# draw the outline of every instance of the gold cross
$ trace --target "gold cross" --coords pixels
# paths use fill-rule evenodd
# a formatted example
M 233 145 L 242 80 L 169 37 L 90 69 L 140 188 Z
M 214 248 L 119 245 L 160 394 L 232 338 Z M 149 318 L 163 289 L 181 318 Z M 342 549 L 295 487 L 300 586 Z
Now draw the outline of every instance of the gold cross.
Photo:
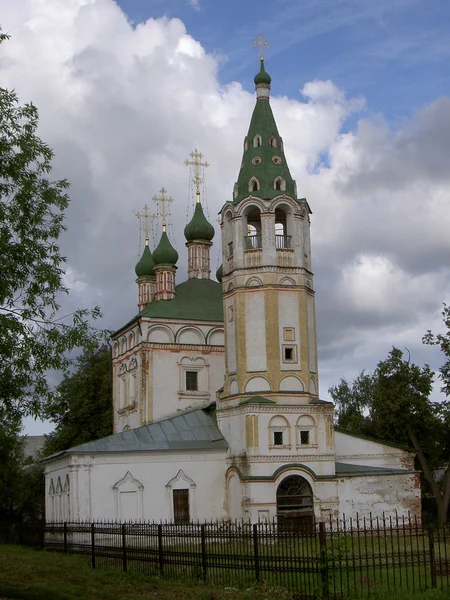
M 262 34 L 259 34 L 256 40 L 252 41 L 255 45 L 259 46 L 260 58 L 261 61 L 264 60 L 265 51 L 265 47 L 269 45 L 269 42 L 264 40 Z
M 201 160 L 205 156 L 195 148 L 189 155 L 193 160 L 185 159 L 185 165 L 193 168 L 194 174 L 192 177 L 192 179 L 196 188 L 197 197 L 199 197 L 200 184 L 204 181 L 204 168 L 206 168 L 210 165 L 206 162 L 202 162 Z
M 147 246 L 149 242 L 150 232 L 153 227 L 153 222 L 156 218 L 155 214 L 149 214 L 147 203 L 143 209 L 142 213 L 139 212 L 135 215 L 138 219 L 140 223 L 140 231 L 145 233 L 145 240 Z
M 166 218 L 171 215 L 170 210 L 170 205 L 174 200 L 174 199 L 166 195 L 167 193 L 166 189 L 163 186 L 160 191 L 160 196 L 155 195 L 152 199 L 156 202 L 157 208 L 157 214 L 162 218 L 162 222 L 163 232 L 166 228 Z

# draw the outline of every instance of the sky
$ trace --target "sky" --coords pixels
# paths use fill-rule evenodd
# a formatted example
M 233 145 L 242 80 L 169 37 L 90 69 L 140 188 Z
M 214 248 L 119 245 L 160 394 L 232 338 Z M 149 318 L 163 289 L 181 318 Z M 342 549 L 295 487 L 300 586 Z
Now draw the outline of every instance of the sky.
M 139 255 L 139 228 L 135 214 L 164 186 L 173 198 L 171 237 L 180 254 L 177 282 L 186 279 L 187 259 L 182 231 L 192 210 L 188 170 L 183 162 L 194 147 L 199 148 L 210 165 L 206 172 L 207 209 L 216 232 L 213 268 L 219 267 L 217 211 L 231 197 L 242 156 L 242 147 L 255 101 L 253 79 L 260 57 L 252 42 L 260 33 L 268 40 L 266 68 L 272 77 L 271 101 L 290 169 L 301 197 L 306 196 L 311 207 L 312 260 L 315 277 L 321 398 L 328 399 L 328 388 L 344 377 L 351 380 L 363 369 L 372 370 L 394 345 L 411 352 L 411 361 L 437 368 L 444 361 L 438 350 L 421 344 L 426 330 L 442 331 L 442 302 L 450 302 L 450 72 L 450 4 L 445 0 L 256 0 L 220 2 L 201 0 L 0 0 L 0 25 L 12 38 L 0 48 L 0 85 L 16 90 L 22 102 L 34 102 L 40 113 L 39 134 L 55 151 L 53 178 L 69 179 L 71 201 L 60 246 L 67 257 L 66 283 L 72 291 L 62 307 L 66 311 L 99 304 L 104 314 L 100 326 L 116 330 L 137 313 L 134 267 Z M 25 429 L 30 434 L 47 433 L 52 425 L 27 419 Z M 439 382 L 433 396 L 439 399 Z

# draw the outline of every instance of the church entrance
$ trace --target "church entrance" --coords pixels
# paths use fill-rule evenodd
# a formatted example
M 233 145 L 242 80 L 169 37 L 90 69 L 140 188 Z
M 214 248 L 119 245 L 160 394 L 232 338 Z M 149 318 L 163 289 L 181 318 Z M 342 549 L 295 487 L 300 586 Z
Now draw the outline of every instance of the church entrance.
M 292 475 L 284 479 L 278 486 L 276 495 L 277 503 L 277 519 L 280 527 L 290 529 L 294 529 L 309 530 L 313 528 L 314 523 L 313 494 L 311 486 L 303 477 L 296 475 Z

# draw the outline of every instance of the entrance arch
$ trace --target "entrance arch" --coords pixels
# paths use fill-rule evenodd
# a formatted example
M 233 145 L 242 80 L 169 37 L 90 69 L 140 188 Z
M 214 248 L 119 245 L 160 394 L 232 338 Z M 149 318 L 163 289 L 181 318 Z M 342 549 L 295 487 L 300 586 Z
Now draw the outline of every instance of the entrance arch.
M 313 525 L 314 509 L 313 492 L 310 484 L 305 478 L 299 475 L 290 475 L 282 480 L 278 486 L 276 494 L 277 510 L 277 516 L 279 524 L 292 525 L 296 524 L 302 528 L 306 525 Z

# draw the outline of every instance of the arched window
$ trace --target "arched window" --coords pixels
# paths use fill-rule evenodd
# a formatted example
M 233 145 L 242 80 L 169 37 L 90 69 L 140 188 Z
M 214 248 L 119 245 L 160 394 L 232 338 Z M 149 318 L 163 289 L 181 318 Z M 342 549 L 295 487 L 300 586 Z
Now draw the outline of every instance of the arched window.
M 245 138 L 244 143 L 244 151 L 247 151 L 248 149 L 248 142 L 247 138 Z
M 233 192 L 233 196 L 235 199 L 238 195 L 238 184 L 236 183 L 234 185 Z
M 298 418 L 296 426 L 296 443 L 298 447 L 303 447 L 307 446 L 309 447 L 316 444 L 315 423 L 312 417 L 306 415 Z
M 285 191 L 286 189 L 286 184 L 285 180 L 281 177 L 277 177 L 274 182 L 274 189 L 278 191 Z
M 282 205 L 278 205 L 275 210 L 275 231 L 276 245 L 277 249 L 288 249 L 292 248 L 291 241 L 292 243 L 292 238 L 291 233 L 293 229 L 293 222 L 292 210 L 290 206 L 284 204 Z
M 269 447 L 273 448 L 280 447 L 285 447 L 290 446 L 289 426 L 287 421 L 284 417 L 280 416 L 276 416 L 271 419 L 269 426 Z
M 260 184 L 258 180 L 254 177 L 252 177 L 249 182 L 249 187 L 248 185 L 249 192 L 258 191 L 260 188 Z
M 258 134 L 254 136 L 253 142 L 253 146 L 256 147 L 261 147 L 262 145 L 262 137 Z
M 306 479 L 298 475 L 291 475 L 282 480 L 277 489 L 277 517 L 288 518 L 313 517 L 313 494 L 311 486 Z
M 277 140 L 275 135 L 271 135 L 269 139 L 269 146 L 275 148 L 277 147 Z
M 261 223 L 261 214 L 258 208 L 254 206 L 250 206 L 245 210 L 244 217 L 245 220 L 244 225 L 245 226 L 247 235 L 244 239 L 244 250 L 252 250 L 262 248 Z

